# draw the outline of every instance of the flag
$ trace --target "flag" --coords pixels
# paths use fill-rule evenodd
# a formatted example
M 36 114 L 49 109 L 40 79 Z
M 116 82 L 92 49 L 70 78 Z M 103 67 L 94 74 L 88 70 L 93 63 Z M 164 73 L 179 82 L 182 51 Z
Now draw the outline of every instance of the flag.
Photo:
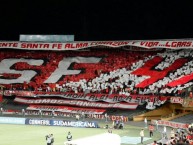
M 146 109 L 148 109 L 152 110 L 156 108 L 156 105 L 155 107 L 154 102 L 148 102 L 146 106 Z

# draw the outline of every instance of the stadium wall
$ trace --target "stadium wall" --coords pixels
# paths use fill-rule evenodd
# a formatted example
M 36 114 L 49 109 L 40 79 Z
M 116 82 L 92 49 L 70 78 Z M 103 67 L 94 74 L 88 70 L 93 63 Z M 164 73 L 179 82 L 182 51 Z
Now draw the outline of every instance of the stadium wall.
M 148 120 L 154 120 L 161 119 L 162 116 L 167 116 L 165 115 L 170 114 L 174 111 L 173 110 L 170 105 L 171 104 L 166 104 L 164 105 L 158 109 L 150 111 L 140 115 L 136 116 L 133 117 L 133 121 L 143 121 L 146 117 L 147 119 Z
M 62 120 L 49 119 L 37 118 L 27 118 L 11 117 L 0 117 L 0 124 L 15 124 L 32 125 L 36 125 L 51 126 L 55 126 L 68 127 L 72 127 L 89 128 L 99 128 L 98 122 L 94 121 L 78 121 Z
M 174 119 L 188 114 L 192 112 L 193 111 L 193 107 L 189 108 L 189 107 L 187 108 L 182 106 L 182 104 L 168 103 L 164 105 L 158 109 L 150 111 L 140 115 L 136 116 L 133 117 L 133 121 L 143 121 L 146 117 L 148 121 L 149 120 L 164 120 L 168 121 Z

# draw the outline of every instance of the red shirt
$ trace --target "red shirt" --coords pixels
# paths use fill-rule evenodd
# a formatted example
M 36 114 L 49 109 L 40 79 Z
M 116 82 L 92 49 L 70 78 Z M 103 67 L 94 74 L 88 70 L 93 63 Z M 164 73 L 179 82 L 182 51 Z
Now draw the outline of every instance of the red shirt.
M 149 130 L 152 131 L 154 130 L 154 126 L 150 125 L 152 126 L 149 126 Z

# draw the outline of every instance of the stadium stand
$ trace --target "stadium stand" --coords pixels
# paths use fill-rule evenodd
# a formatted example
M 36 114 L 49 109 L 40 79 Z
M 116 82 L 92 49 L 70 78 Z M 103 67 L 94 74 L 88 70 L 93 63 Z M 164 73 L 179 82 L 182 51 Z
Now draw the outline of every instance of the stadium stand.
M 193 121 L 193 114 L 192 113 L 178 118 L 176 118 L 171 121 L 175 122 L 178 122 L 187 124 L 191 124 Z
M 161 106 L 167 102 L 181 104 L 181 110 L 187 111 L 185 107 L 192 108 L 193 106 L 192 94 L 193 90 L 193 84 L 192 80 L 193 76 L 193 53 L 192 49 L 178 49 L 174 50 L 166 49 L 143 49 L 139 47 L 117 48 L 115 49 L 106 47 L 96 48 L 86 48 L 86 50 L 70 51 L 71 50 L 61 51 L 44 51 L 5 49 L 0 49 L 0 83 L 3 87 L 3 102 L 1 102 L 0 107 L 9 113 L 12 112 L 21 114 L 21 110 L 25 109 L 27 115 L 38 115 L 38 111 L 43 108 L 43 116 L 51 116 L 50 109 L 55 109 L 55 116 L 63 116 L 74 117 L 75 114 L 86 113 L 86 117 L 98 119 L 104 118 L 104 113 L 107 113 L 111 119 L 118 115 L 121 120 L 124 115 L 124 121 L 132 120 L 134 116 L 140 117 L 140 121 L 147 117 L 149 121 L 155 119 L 164 119 L 160 112 L 163 112 L 169 116 L 173 122 L 188 124 L 193 122 L 192 114 L 177 117 L 175 105 L 164 110 Z M 182 138 L 177 134 L 178 138 L 175 142 L 182 142 Z M 155 109 L 162 110 L 156 114 Z M 67 109 L 70 112 L 62 112 Z M 191 133 L 187 132 L 186 137 Z M 183 143 L 187 142 L 184 138 Z M 76 103 L 68 103 L 76 101 Z M 148 112 L 152 110 L 155 112 Z
M 193 71 L 192 54 L 191 50 L 163 51 L 143 51 L 139 53 L 136 51 L 126 51 L 122 49 L 117 49 L 113 50 L 109 49 L 103 49 L 103 51 L 96 49 L 92 49 L 92 51 L 67 51 L 63 52 L 37 51 L 31 51 L 1 50 L 0 56 L 2 64 L 10 65 L 11 69 L 17 70 L 7 73 L 8 67 L 1 71 L 1 78 L 3 78 L 1 83 L 6 87 L 5 90 L 23 90 L 34 91 L 38 93 L 45 92 L 61 92 L 84 93 L 93 93 L 116 94 L 129 96 L 133 94 L 140 94 L 144 95 L 151 94 L 170 96 L 176 96 L 183 92 L 192 85 L 191 78 L 191 72 Z M 50 76 L 60 65 L 63 61 L 69 61 L 68 69 L 78 70 L 76 74 L 61 76 L 60 78 L 54 77 L 59 82 L 48 83 L 44 83 L 51 79 Z M 31 74 L 33 78 L 26 80 L 29 82 L 24 81 L 24 83 L 17 82 L 10 83 L 6 83 L 2 81 L 6 79 L 15 79 L 21 76 L 20 71 L 34 70 L 36 71 Z M 97 58 L 98 63 L 88 62 Z M 80 63 L 81 59 L 86 62 Z M 87 60 L 85 59 L 90 57 L 91 59 Z M 73 57 L 73 60 L 68 59 Z
M 117 93 L 129 95 L 126 90 L 130 89 L 133 94 L 136 91 L 141 94 L 160 93 L 166 94 L 167 93 L 171 94 L 188 87 L 192 85 L 192 82 L 188 82 L 191 78 L 191 73 L 193 70 L 193 64 L 191 60 L 192 59 L 191 54 L 193 53 L 189 50 L 183 50 L 175 52 L 169 52 L 159 53 L 156 55 L 152 55 L 156 52 L 148 52 L 139 53 L 121 50 L 117 51 L 111 51 L 107 50 L 102 52 L 101 51 L 79 52 L 67 52 L 61 53 L 57 55 L 57 52 L 38 52 L 38 54 L 34 52 L 20 52 L 18 53 L 13 50 L 7 54 L 7 51 L 1 53 L 1 60 L 6 63 L 6 59 L 15 58 L 20 59 L 17 63 L 12 66 L 12 69 L 21 70 L 36 70 L 38 73 L 28 85 L 25 81 L 24 84 L 14 84 L 16 85 L 4 84 L 7 89 L 27 89 L 31 89 L 36 91 L 40 90 L 49 91 L 55 91 L 67 90 L 73 92 L 81 92 L 88 91 L 95 92 L 99 91 L 105 93 Z M 59 83 L 47 84 L 42 84 L 58 66 L 59 62 L 66 57 L 78 57 L 76 56 L 83 57 L 93 56 L 97 57 L 100 56 L 101 60 L 98 64 L 88 63 L 75 62 L 71 68 L 75 70 L 81 70 L 81 74 L 72 75 L 68 75 L 60 79 Z M 43 65 L 39 66 L 35 65 L 29 65 L 30 62 L 25 62 L 24 59 L 28 59 L 31 58 L 38 60 L 39 59 L 43 60 Z M 20 75 L 13 72 L 13 74 L 1 72 L 4 78 L 16 78 Z M 154 65 L 156 70 L 160 71 L 149 71 Z M 177 78 L 184 76 L 182 81 Z M 151 76 L 151 78 L 147 79 L 148 78 L 144 76 Z M 140 75 L 143 77 L 135 77 Z M 181 83 L 185 84 L 183 87 Z M 177 70 L 172 72 L 171 70 Z

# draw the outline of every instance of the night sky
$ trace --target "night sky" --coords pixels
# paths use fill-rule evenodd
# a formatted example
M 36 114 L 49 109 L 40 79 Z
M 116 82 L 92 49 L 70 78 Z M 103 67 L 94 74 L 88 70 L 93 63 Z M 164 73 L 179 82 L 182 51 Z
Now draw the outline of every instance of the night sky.
M 51 0 L 46 2 L 30 1 L 4 1 L 2 0 L 0 12 L 0 40 L 19 40 L 19 34 L 46 34 L 75 35 L 75 41 L 98 40 L 125 40 L 148 39 L 166 39 L 189 38 L 193 38 L 193 4 L 189 1 L 182 0 L 170 1 L 157 0 L 153 1 L 148 1 L 136 0 L 132 1 L 128 0 L 122 1 L 124 0 L 99 1 L 89 0 Z

